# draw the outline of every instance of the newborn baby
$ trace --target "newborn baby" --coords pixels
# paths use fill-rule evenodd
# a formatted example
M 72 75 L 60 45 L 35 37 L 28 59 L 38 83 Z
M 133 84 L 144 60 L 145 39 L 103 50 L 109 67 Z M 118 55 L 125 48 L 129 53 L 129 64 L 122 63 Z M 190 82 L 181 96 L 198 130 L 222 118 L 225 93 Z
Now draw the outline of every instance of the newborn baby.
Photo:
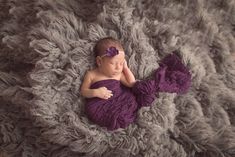
M 135 77 L 127 65 L 124 49 L 119 41 L 111 37 L 107 37 L 98 41 L 94 48 L 96 59 L 97 67 L 89 71 L 85 74 L 83 82 L 81 86 L 81 95 L 86 98 L 85 112 L 90 120 L 95 123 L 110 130 L 114 130 L 120 128 L 125 128 L 136 119 L 138 109 L 143 106 L 149 106 L 154 101 L 156 93 L 160 92 L 181 93 L 185 92 L 189 88 L 191 80 L 191 76 L 188 70 L 181 62 L 176 54 L 171 54 L 164 58 L 159 68 L 155 71 L 155 75 L 153 80 L 146 80 L 136 81 Z
M 81 87 L 81 94 L 85 97 L 89 98 L 96 97 L 103 99 L 107 99 L 113 96 L 112 91 L 109 90 L 105 87 L 101 87 L 97 89 L 90 89 L 90 85 L 94 83 L 102 80 L 113 79 L 118 80 L 122 83 L 128 87 L 132 87 L 134 85 L 135 81 L 135 77 L 127 66 L 127 64 L 125 60 L 125 53 L 120 43 L 116 40 L 112 38 L 105 38 L 103 39 L 99 40 L 94 49 L 96 57 L 97 66 L 95 69 L 88 71 L 87 72 L 84 78 L 84 81 Z

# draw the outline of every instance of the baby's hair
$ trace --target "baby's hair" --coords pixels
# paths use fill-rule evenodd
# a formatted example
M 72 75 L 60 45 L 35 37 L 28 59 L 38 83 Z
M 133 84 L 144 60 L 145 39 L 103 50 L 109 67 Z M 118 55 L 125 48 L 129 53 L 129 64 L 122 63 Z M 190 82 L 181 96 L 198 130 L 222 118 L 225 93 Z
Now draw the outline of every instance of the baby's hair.
M 94 49 L 95 57 L 100 56 L 102 56 L 105 52 L 106 49 L 112 46 L 116 47 L 119 50 L 123 51 L 123 49 L 122 45 L 120 41 L 112 37 L 106 37 L 104 38 L 103 38 L 99 40 L 98 41 L 95 46 Z

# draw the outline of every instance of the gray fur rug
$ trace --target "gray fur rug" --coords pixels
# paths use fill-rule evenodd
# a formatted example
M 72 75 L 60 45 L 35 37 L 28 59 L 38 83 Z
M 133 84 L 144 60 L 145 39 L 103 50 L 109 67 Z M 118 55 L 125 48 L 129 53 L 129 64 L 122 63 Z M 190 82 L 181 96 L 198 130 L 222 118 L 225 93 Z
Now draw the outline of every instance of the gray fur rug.
M 112 157 L 235 157 L 235 63 L 232 56 L 235 52 L 235 0 L 99 0 L 0 0 L 0 132 L 0 157 L 7 157 Z M 94 66 L 93 46 L 99 38 L 111 36 L 121 40 L 126 51 L 128 64 L 138 80 L 148 78 L 159 65 L 159 61 L 174 50 L 178 50 L 183 61 L 190 70 L 192 77 L 192 85 L 188 93 L 183 95 L 160 93 L 160 97 L 149 107 L 145 107 L 139 110 L 137 121 L 126 128 L 110 132 L 90 122 L 84 113 L 84 98 L 80 97 L 79 89 L 85 72 Z

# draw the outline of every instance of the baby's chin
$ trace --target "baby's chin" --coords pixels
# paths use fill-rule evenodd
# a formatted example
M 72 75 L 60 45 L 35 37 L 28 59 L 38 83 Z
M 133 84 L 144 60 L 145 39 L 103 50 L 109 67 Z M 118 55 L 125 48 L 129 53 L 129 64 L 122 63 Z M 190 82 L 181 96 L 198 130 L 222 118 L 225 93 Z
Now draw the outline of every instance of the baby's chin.
M 118 76 L 122 73 L 118 72 L 116 73 L 112 73 L 111 76 L 113 77 Z

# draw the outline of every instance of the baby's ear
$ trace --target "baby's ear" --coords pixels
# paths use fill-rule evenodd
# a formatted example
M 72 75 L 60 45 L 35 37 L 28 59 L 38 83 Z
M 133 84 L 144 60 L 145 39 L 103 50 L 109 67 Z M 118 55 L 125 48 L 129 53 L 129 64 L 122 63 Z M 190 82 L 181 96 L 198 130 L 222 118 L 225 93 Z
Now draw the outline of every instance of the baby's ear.
M 98 56 L 96 58 L 96 63 L 99 67 L 101 64 L 101 58 L 102 57 Z

